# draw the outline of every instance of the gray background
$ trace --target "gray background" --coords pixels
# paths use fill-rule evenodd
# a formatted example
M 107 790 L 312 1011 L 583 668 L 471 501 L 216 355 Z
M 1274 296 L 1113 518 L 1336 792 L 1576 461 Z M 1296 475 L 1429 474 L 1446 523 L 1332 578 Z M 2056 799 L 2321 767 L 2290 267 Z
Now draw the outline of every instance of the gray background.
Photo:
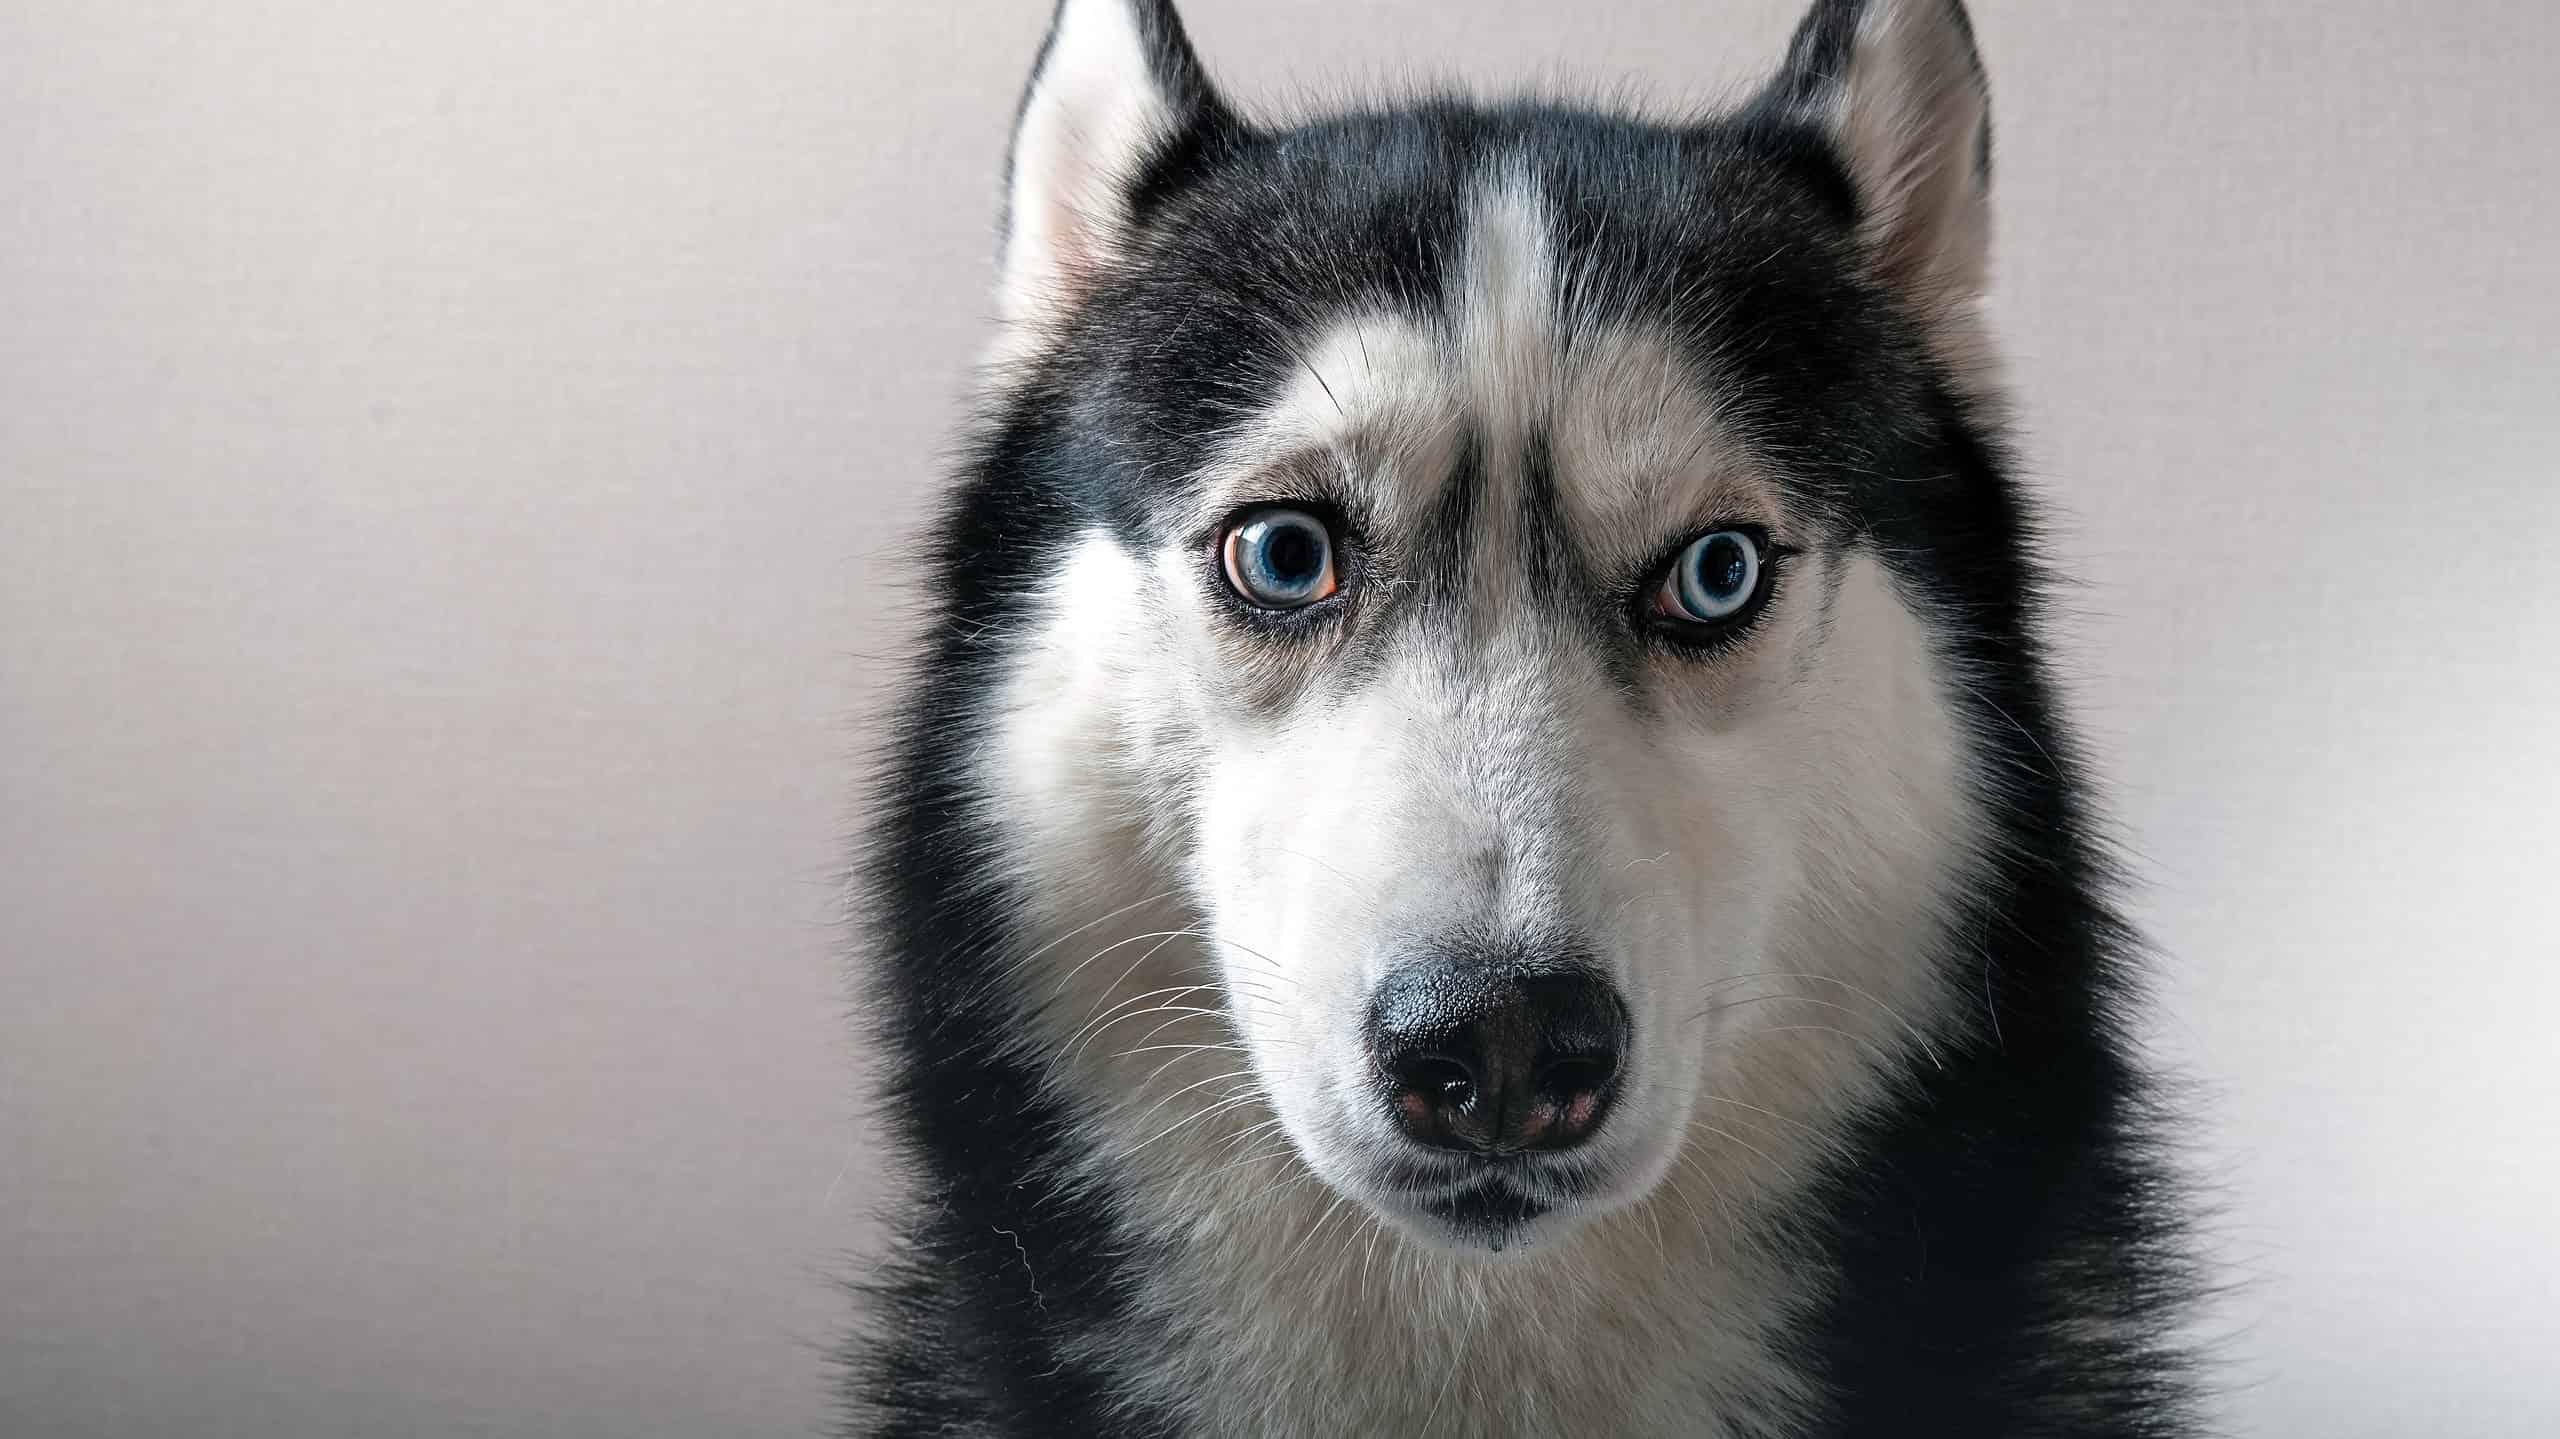
M 835 969 L 835 890 L 862 732 L 903 613 L 886 557 L 933 483 L 984 323 L 995 173 L 1042 4 L 462 4 L 14 1 L 0 23 L 0 1432 L 14 1436 L 799 1434 L 816 1422 L 840 1270 L 881 1190 Z M 2051 4 L 1979 4 L 2000 129 L 1998 294 L 2034 473 L 2061 509 L 2076 687 L 2142 882 L 2133 904 L 2167 956 L 2157 1043 L 2200 1082 L 2199 1162 L 2224 1197 L 2232 1424 L 2260 1434 L 2554 1433 L 2560 1275 L 2560 940 L 2560 160 L 2560 6 L 2519 3 Z M 1369 5 L 1193 0 L 1193 28 L 1217 71 L 1264 103 L 1416 74 L 1641 82 L 1671 101 L 1708 95 L 1769 63 L 1793 14 L 1782 0 L 1411 0 Z

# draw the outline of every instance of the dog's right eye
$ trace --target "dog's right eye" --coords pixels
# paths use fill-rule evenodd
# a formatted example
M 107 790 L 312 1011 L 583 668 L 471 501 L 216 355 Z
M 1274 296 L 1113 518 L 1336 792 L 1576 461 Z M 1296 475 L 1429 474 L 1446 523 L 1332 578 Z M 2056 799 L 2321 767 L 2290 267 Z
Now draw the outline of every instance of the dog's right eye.
M 1664 577 L 1654 601 L 1654 614 L 1664 619 L 1697 627 L 1730 623 L 1747 610 L 1758 595 L 1763 568 L 1760 543 L 1750 532 L 1725 528 L 1700 537 L 1683 550 Z
M 1225 574 L 1232 587 L 1249 602 L 1266 609 L 1285 610 L 1302 608 L 1331 596 L 1339 587 L 1332 536 L 1323 521 L 1303 511 L 1274 507 L 1251 512 L 1226 531 L 1221 548 Z

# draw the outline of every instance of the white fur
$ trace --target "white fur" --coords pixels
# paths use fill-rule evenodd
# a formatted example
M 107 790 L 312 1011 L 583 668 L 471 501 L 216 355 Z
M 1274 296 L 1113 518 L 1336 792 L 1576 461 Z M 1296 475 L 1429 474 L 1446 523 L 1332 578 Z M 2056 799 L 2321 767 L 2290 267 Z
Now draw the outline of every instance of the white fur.
M 1085 535 L 1046 593 L 989 727 L 982 781 L 1046 940 L 1016 985 L 1056 1084 L 1100 1117 L 1094 1159 L 1130 1198 L 1130 1239 L 1171 1243 L 1138 1298 L 1168 1338 L 1134 1353 L 1126 1335 L 1095 1336 L 1093 1358 L 1214 1434 L 1752 1434 L 1784 1432 L 1804 1384 L 1775 1354 L 1773 1329 L 1822 1286 L 1783 1223 L 1795 1185 L 1851 1113 L 1878 1097 L 1886 1060 L 1924 1050 L 1953 1016 L 1931 960 L 1944 895 L 1972 845 L 1960 738 L 1927 630 L 1871 555 L 1851 551 L 1835 573 L 1808 547 L 1745 648 L 1711 661 L 1657 659 L 1642 713 L 1608 687 L 1585 640 L 1506 576 L 1518 434 L 1546 424 L 1574 538 L 1597 563 L 1622 564 L 1702 516 L 1750 516 L 1783 537 L 1805 522 L 1723 434 L 1711 390 L 1658 335 L 1561 332 L 1543 204 L 1516 178 L 1477 197 L 1464 282 L 1443 325 L 1360 316 L 1308 345 L 1306 383 L 1278 396 L 1197 482 L 1214 505 L 1252 497 L 1276 464 L 1316 463 L 1364 488 L 1390 527 L 1423 513 L 1448 477 L 1459 421 L 1483 434 L 1489 490 L 1468 612 L 1348 683 L 1316 652 L 1297 673 L 1241 675 L 1193 555 L 1130 553 L 1100 529 Z M 1590 1151 L 1613 1175 L 1603 1199 L 1541 1221 L 1503 1256 L 1451 1248 L 1369 1182 L 1368 1159 L 1396 1141 L 1357 1083 L 1364 1000 L 1396 941 L 1456 920 L 1514 924 L 1567 922 L 1595 940 L 1635 1018 L 1627 1087 Z
M 1037 350 L 1080 300 L 1119 242 L 1126 220 L 1125 180 L 1174 123 L 1172 104 L 1155 81 L 1138 20 L 1125 0 L 1067 0 L 1057 16 L 1047 52 L 1026 97 L 1012 152 L 1005 242 L 997 290 L 1000 330 L 994 357 L 999 364 Z
M 1988 94 L 1954 7 L 1945 0 L 1876 0 L 1866 8 L 1847 68 L 1816 100 L 1817 119 L 1829 129 L 1866 207 L 1865 240 L 1879 272 L 1903 294 L 1927 324 L 1940 353 L 1977 397 L 1987 398 L 1994 385 L 1993 354 L 1978 304 L 1987 287 L 1991 222 L 1987 181 L 1978 164 L 1988 116 Z

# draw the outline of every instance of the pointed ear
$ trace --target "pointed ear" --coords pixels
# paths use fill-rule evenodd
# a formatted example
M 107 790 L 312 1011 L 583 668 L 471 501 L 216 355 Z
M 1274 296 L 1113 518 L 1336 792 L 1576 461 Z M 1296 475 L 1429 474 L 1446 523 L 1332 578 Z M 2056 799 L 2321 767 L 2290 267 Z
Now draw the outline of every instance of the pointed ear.
M 1825 134 L 1857 191 L 1869 251 L 1883 277 L 1930 311 L 1976 299 L 1986 286 L 1988 261 L 1990 137 L 1987 84 L 1961 0 L 1817 0 L 1794 36 L 1782 72 L 1761 97 L 1760 106 Z
M 1010 155 L 998 298 L 1009 351 L 1036 349 L 1087 294 L 1095 277 L 1126 237 L 1135 193 L 1158 163 L 1192 140 L 1235 121 L 1204 75 L 1169 0 L 1061 0 L 1020 108 Z

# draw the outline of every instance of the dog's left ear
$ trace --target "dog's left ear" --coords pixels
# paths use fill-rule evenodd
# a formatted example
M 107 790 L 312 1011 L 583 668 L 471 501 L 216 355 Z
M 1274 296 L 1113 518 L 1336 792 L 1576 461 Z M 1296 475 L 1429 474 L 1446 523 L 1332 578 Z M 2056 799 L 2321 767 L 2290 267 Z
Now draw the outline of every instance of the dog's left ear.
M 1758 110 L 1823 132 L 1855 186 L 1870 253 L 1883 278 L 1927 309 L 1973 300 L 1985 289 L 1988 268 L 1990 135 L 1987 84 L 1962 0 L 1817 0 L 1795 33 L 1782 71 L 1758 99 Z
M 1140 190 L 1163 176 L 1154 172 L 1235 129 L 1238 122 L 1208 81 L 1169 0 L 1061 0 L 1022 102 L 1010 152 L 998 295 L 1008 350 L 1039 350 L 1088 294 L 1097 274 L 1127 238 Z

